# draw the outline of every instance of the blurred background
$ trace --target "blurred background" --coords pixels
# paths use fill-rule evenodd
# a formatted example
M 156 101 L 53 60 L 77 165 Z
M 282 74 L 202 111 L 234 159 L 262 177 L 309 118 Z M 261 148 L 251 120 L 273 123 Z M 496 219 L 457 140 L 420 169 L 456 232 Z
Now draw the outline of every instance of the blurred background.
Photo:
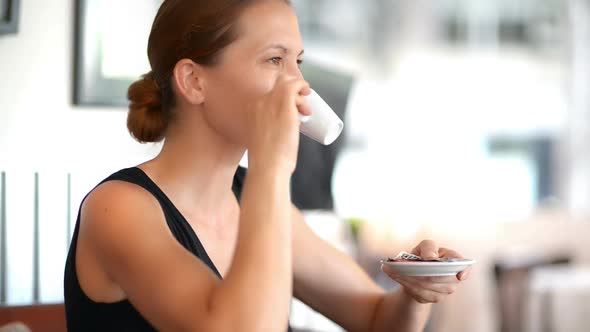
M 590 122 L 590 0 L 294 0 L 306 49 L 304 76 L 344 119 L 346 131 L 332 147 L 322 147 L 302 137 L 299 166 L 293 180 L 294 202 L 305 211 L 309 223 L 322 236 L 353 256 L 385 288 L 397 287 L 379 272 L 379 259 L 410 249 L 426 237 L 478 261 L 470 278 L 453 296 L 436 306 L 427 331 L 590 331 Z M 0 248 L 0 325 L 3 311 L 11 315 L 12 306 L 60 304 L 63 300 L 63 265 L 80 202 L 99 181 L 116 170 L 142 162 L 158 153 L 160 145 L 141 145 L 132 140 L 126 129 L 125 92 L 130 82 L 149 70 L 145 49 L 150 26 L 160 1 L 136 0 L 2 0 L 0 10 Z M 340 331 L 339 327 L 294 300 L 292 325 L 317 331 Z

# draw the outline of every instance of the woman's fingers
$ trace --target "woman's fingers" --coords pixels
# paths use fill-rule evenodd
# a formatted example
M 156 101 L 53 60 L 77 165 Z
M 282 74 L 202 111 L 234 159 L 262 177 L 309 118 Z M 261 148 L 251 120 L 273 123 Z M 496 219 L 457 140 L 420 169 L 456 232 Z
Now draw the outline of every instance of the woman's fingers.
M 402 276 L 392 271 L 386 264 L 383 268 L 383 270 L 389 277 L 403 285 L 411 285 L 415 289 L 420 289 L 424 290 L 448 295 L 454 293 L 459 282 L 456 277 L 416 277 Z
M 403 276 L 399 276 L 399 278 L 409 280 L 407 281 L 416 282 L 426 283 L 441 284 L 457 284 L 458 282 L 456 277 L 454 276 L 432 277 L 415 277 Z
M 421 243 L 412 250 L 412 254 L 418 255 L 424 259 L 428 260 L 435 259 L 439 258 L 439 249 L 437 245 L 434 241 L 430 240 L 423 240 Z
M 253 103 L 247 106 L 250 113 L 248 140 L 247 147 L 249 151 L 249 164 L 254 167 L 273 168 L 279 168 L 283 170 L 287 170 L 292 173 L 296 165 L 299 140 L 300 120 L 300 114 L 306 115 L 310 107 L 302 100 L 302 96 L 309 92 L 309 84 L 300 77 L 281 76 L 275 83 L 273 89 Z
M 440 303 L 449 293 L 433 291 L 428 289 L 421 288 L 413 284 L 406 281 L 401 281 L 400 279 L 399 283 L 403 286 L 405 292 L 413 298 L 420 303 Z
M 312 114 L 312 111 L 310 106 L 307 100 L 304 95 L 300 95 L 296 97 L 296 103 L 299 113 L 304 116 L 308 116 Z
M 457 251 L 446 248 L 441 248 L 440 247 L 439 252 L 440 257 L 449 258 L 456 258 L 463 259 L 464 257 L 459 253 Z M 467 269 L 462 271 L 458 273 L 456 277 L 457 279 L 462 281 L 467 280 L 468 277 L 470 272 L 471 268 L 467 268 Z
M 277 81 L 274 91 L 280 95 L 284 95 L 286 94 L 288 98 L 284 100 L 291 105 L 296 105 L 300 104 L 301 98 L 310 94 L 311 90 L 308 82 L 301 78 L 295 77 L 285 76 L 281 76 Z
M 461 280 L 466 280 L 470 272 L 470 267 L 454 276 L 428 277 L 404 276 L 398 274 L 387 265 L 383 265 L 382 269 L 388 276 L 402 285 L 405 292 L 411 296 L 417 301 L 423 303 L 437 303 L 443 300 L 447 296 L 455 292 Z M 439 248 L 437 244 L 431 240 L 424 240 L 417 245 L 412 251 L 412 253 L 421 257 L 425 260 L 435 260 L 439 258 L 453 258 L 462 259 L 463 257 L 459 252 L 446 248 Z
M 459 253 L 457 251 L 446 248 L 440 248 L 438 252 L 440 258 L 454 258 L 463 259 L 464 257 Z
M 462 281 L 463 281 L 467 280 L 471 271 L 471 267 L 468 268 L 458 273 L 457 278 L 458 279 Z
M 397 281 L 406 285 L 410 285 L 416 289 L 422 290 L 439 294 L 448 295 L 452 294 L 456 291 L 457 283 L 443 283 L 439 284 L 435 283 L 431 283 L 417 282 L 412 280 L 406 279 L 398 279 Z

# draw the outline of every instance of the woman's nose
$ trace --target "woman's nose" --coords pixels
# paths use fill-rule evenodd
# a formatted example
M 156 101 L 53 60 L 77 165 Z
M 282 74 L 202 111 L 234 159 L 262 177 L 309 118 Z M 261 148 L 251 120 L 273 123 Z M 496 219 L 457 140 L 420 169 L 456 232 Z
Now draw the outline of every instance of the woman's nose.
M 292 76 L 299 79 L 303 79 L 304 78 L 300 68 L 298 64 L 293 64 L 295 65 L 289 65 L 288 69 L 287 70 L 288 72 L 286 73 L 290 76 Z

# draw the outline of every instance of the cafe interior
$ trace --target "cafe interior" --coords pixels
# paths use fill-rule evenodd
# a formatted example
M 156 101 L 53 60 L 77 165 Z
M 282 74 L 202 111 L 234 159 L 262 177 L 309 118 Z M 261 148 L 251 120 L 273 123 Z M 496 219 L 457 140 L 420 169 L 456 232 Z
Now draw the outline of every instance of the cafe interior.
M 306 223 L 321 237 L 350 256 L 383 288 L 391 291 L 401 287 L 381 271 L 381 260 L 411 249 L 426 238 L 474 260 L 469 279 L 441 303 L 434 304 L 425 332 L 590 332 L 590 31 L 590 0 L 293 0 L 305 48 L 305 62 L 300 66 L 304 77 L 344 122 L 344 132 L 328 147 L 301 135 L 297 165 L 291 180 L 292 201 L 304 214 Z M 149 160 L 160 151 L 161 143 L 138 144 L 125 128 L 128 109 L 126 94 L 128 85 L 150 69 L 146 53 L 149 30 L 161 0 L 1 0 L 0 20 L 0 331 L 65 332 L 63 283 L 64 265 L 82 198 L 99 182 L 114 171 Z M 291 305 L 290 323 L 295 331 L 332 332 L 345 330 L 295 298 Z M 241 163 L 247 167 L 247 153 Z

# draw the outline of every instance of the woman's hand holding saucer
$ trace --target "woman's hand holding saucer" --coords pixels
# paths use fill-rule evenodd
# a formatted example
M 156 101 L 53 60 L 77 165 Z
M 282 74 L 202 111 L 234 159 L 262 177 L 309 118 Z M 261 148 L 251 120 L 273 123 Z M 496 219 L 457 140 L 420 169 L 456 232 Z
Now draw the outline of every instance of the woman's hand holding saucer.
M 412 276 L 402 275 L 386 264 L 382 264 L 382 269 L 389 277 L 399 283 L 403 288 L 405 293 L 420 303 L 438 303 L 442 301 L 449 295 L 454 293 L 461 282 L 467 279 L 470 271 L 470 267 L 452 276 Z M 463 259 L 463 256 L 456 251 L 445 248 L 439 248 L 436 243 L 430 240 L 425 240 L 412 250 L 412 254 L 419 256 L 426 261 L 429 260 L 450 259 Z

